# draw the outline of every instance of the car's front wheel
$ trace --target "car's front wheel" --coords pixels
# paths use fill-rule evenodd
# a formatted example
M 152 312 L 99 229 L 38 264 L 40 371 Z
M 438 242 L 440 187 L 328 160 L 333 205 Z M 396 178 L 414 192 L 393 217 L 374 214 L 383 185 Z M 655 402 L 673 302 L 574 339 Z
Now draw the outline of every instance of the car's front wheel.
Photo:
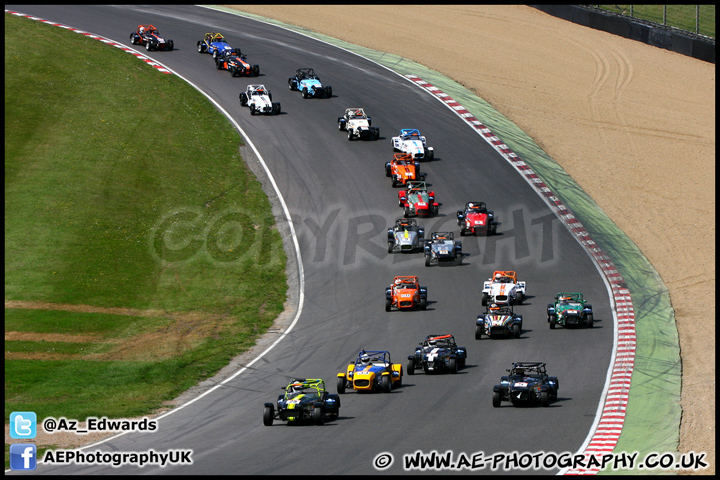
M 482 325 L 476 325 L 475 338 L 476 340 L 480 340 L 482 337 L 483 333 L 483 329 Z
M 500 392 L 493 391 L 493 397 L 492 401 L 493 407 L 497 408 L 501 406 L 501 396 Z
M 324 423 L 324 413 L 322 407 L 316 406 L 314 409 L 313 414 L 313 418 L 316 425 L 323 425 Z
M 266 426 L 272 426 L 274 418 L 274 407 L 270 406 L 266 406 L 264 409 L 263 418 L 263 424 Z
M 381 381 L 382 389 L 384 393 L 390 393 L 392 389 L 392 381 L 390 377 L 390 375 L 387 375 L 382 377 Z
M 455 358 L 451 358 L 449 361 L 448 365 L 450 373 L 452 374 L 456 374 L 458 371 L 457 362 Z
M 345 378 L 341 377 L 337 377 L 337 393 L 339 394 L 343 394 L 345 393 L 346 387 Z
M 541 405 L 544 407 L 548 407 L 550 402 L 549 401 L 549 395 L 548 391 L 542 391 L 540 395 Z
M 554 314 L 550 314 L 549 317 L 549 325 L 550 329 L 555 329 L 556 325 L 556 315 Z
M 415 364 L 414 360 L 408 360 L 408 362 L 406 366 L 406 370 L 408 375 L 414 375 L 415 369 Z

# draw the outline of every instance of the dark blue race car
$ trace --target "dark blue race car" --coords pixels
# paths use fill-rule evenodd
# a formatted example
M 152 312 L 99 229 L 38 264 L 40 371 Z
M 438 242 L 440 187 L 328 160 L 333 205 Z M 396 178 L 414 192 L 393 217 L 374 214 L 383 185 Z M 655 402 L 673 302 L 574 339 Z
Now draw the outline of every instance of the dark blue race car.
M 204 39 L 197 42 L 197 47 L 198 53 L 211 53 L 214 59 L 215 59 L 219 56 L 231 53 L 233 50 L 231 46 L 226 42 L 222 34 L 218 33 L 206 33 Z

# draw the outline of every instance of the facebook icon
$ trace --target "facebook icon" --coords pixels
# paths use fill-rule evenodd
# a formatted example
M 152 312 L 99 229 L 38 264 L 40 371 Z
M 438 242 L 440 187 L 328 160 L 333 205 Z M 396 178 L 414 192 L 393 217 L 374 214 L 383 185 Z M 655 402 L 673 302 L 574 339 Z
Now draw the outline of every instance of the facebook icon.
M 36 446 L 32 444 L 10 444 L 10 466 L 11 470 L 35 470 L 37 465 L 37 455 Z

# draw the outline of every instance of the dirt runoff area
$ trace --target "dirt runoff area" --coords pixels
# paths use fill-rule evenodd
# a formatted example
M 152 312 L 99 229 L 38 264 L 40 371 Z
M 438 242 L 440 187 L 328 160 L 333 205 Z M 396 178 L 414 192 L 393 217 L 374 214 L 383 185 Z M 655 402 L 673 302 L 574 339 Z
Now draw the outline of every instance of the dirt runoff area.
M 710 469 L 697 473 L 715 474 L 715 234 L 715 65 L 552 17 L 531 7 L 490 5 L 414 6 L 371 5 L 353 6 L 326 5 L 309 9 L 305 6 L 246 5 L 231 7 L 282 21 L 376 50 L 397 54 L 437 70 L 475 92 L 520 127 L 554 158 L 640 248 L 668 286 L 679 330 L 683 368 L 681 451 L 707 452 Z

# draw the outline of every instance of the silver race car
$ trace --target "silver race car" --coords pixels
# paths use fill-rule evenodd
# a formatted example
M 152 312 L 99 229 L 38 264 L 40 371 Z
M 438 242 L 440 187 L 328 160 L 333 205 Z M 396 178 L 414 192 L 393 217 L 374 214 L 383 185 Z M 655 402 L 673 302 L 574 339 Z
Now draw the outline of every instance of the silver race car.
M 406 252 L 414 252 L 423 249 L 424 243 L 424 228 L 419 227 L 415 219 L 406 219 L 402 218 L 396 220 L 394 227 L 388 229 L 387 233 L 388 237 L 388 253 L 393 253 L 397 251 Z

